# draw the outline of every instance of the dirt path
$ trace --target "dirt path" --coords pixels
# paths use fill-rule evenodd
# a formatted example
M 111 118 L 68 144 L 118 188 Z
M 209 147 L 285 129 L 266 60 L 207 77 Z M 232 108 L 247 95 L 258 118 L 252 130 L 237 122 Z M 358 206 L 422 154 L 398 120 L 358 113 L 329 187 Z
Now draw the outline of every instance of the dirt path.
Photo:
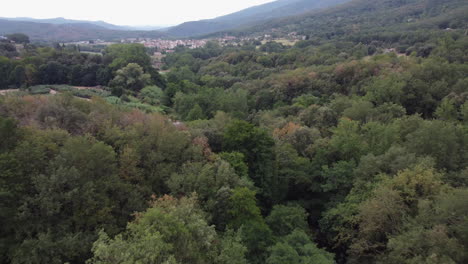
M 103 91 L 103 89 L 101 87 L 97 86 L 93 87 L 77 86 L 71 86 L 74 88 L 80 90 L 92 90 Z
M 9 89 L 5 90 L 0 90 L 0 95 L 3 95 L 14 92 L 18 92 L 20 90 L 18 89 Z

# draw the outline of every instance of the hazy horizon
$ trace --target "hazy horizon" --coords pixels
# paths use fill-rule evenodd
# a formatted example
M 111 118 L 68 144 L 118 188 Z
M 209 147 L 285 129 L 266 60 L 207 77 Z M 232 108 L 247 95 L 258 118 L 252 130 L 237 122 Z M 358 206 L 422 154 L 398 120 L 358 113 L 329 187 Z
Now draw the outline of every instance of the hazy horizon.
M 130 5 L 123 1 L 115 1 L 103 0 L 98 2 L 89 0 L 81 0 L 78 5 L 71 6 L 67 3 L 72 1 L 45 0 L 41 1 L 26 0 L 19 2 L 10 2 L 4 3 L 0 13 L 0 17 L 13 18 L 24 17 L 38 19 L 64 18 L 75 20 L 103 21 L 111 24 L 127 26 L 165 26 L 176 25 L 184 22 L 215 18 L 221 16 L 236 12 L 246 8 L 275 1 L 276 0 L 241 0 L 225 2 L 210 0 L 189 1 L 183 0 L 162 1 L 158 0 L 151 1 L 145 0 L 133 0 Z

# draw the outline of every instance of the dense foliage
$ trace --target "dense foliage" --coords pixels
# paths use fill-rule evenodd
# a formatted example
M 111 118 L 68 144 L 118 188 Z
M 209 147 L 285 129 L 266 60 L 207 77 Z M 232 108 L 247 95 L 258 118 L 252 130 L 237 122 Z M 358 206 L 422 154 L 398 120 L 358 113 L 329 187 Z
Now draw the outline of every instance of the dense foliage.
M 348 1 L 350 0 L 280 0 L 269 2 L 256 6 L 251 7 L 231 14 L 210 19 L 186 22 L 168 29 L 167 34 L 173 37 L 192 37 L 231 29 L 244 27 L 264 21 L 276 18 L 287 17 L 300 14 L 308 11 L 320 9 L 337 5 Z
M 39 84 L 70 84 L 76 86 L 95 86 L 100 85 L 104 86 L 111 85 L 114 87 L 122 89 L 122 77 L 133 74 L 122 69 L 132 63 L 136 63 L 142 73 L 149 74 L 150 76 L 146 83 L 154 83 L 164 88 L 164 84 L 161 77 L 155 69 L 151 66 L 151 62 L 143 45 L 136 44 L 124 45 L 118 44 L 110 46 L 104 51 L 104 55 L 100 54 L 96 54 L 80 53 L 79 47 L 56 44 L 55 48 L 49 47 L 37 47 L 33 45 L 25 44 L 21 49 L 21 57 L 18 57 L 19 53 L 16 47 L 8 41 L 0 42 L 0 72 L 2 75 L 0 82 L 0 89 L 27 87 Z M 114 78 L 119 79 L 114 82 L 110 83 Z M 118 74 L 121 69 L 122 74 Z
M 25 44 L 24 50 L 0 58 L 1 88 L 23 87 L 19 94 L 6 93 L 0 97 L 0 253 L 2 263 L 273 263 L 468 263 L 468 56 L 468 37 L 463 29 L 432 29 L 423 35 L 416 28 L 409 43 L 402 40 L 363 42 L 366 32 L 352 34 L 352 38 L 320 38 L 299 42 L 291 48 L 276 42 L 260 43 L 249 41 L 240 46 L 221 46 L 211 41 L 203 49 L 180 49 L 164 58 L 167 73 L 161 76 L 152 68 L 146 50 L 140 45 L 116 45 L 108 47 L 102 57 L 62 48 L 38 48 Z M 109 90 L 83 91 L 64 84 L 85 85 L 110 85 Z M 384 34 L 395 29 L 389 26 L 380 31 Z M 386 1 L 403 4 L 415 1 Z

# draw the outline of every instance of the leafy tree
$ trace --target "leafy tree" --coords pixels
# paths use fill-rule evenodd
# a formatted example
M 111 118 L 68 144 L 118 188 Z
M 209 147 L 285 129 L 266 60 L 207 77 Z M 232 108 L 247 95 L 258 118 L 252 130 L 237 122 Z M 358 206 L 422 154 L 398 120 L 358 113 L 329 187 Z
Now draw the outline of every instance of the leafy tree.
M 1 56 L 0 57 L 0 76 L 2 76 L 2 78 L 0 78 L 0 89 L 4 89 L 8 88 L 9 82 L 8 76 L 10 75 L 11 69 L 13 67 L 11 62 L 8 58 Z
M 203 111 L 199 104 L 195 104 L 195 106 L 188 112 L 186 120 L 198 120 L 205 119 L 205 117 L 203 113 Z
M 343 113 L 343 117 L 344 117 L 364 123 L 368 122 L 373 119 L 374 114 L 375 110 L 374 111 L 374 106 L 371 102 L 363 100 L 354 100 L 352 103 L 351 107 L 345 109 Z
M 304 231 L 296 229 L 275 245 L 269 248 L 270 254 L 266 261 L 267 264 L 300 263 L 316 263 L 323 264 L 330 263 L 335 263 L 333 254 L 318 248 L 316 244 L 311 241 L 311 240 Z
M 69 94 L 67 94 L 63 96 L 57 96 L 51 99 L 49 103 L 42 106 L 37 110 L 38 121 L 40 121 L 44 127 L 51 128 L 60 128 L 66 130 L 71 133 L 78 133 L 83 131 L 83 127 L 84 123 L 87 119 L 86 114 L 79 110 L 80 105 L 79 102 L 73 100 L 73 97 Z
M 368 150 L 373 153 L 377 155 L 385 153 L 391 146 L 400 143 L 401 141 L 397 125 L 393 124 L 383 124 L 376 122 L 370 122 L 361 127 L 362 138 L 365 139 L 368 146 Z
M 112 73 L 109 67 L 100 67 L 96 72 L 96 80 L 97 84 L 102 85 L 108 85 L 112 78 Z
M 445 168 L 449 170 L 456 170 L 466 167 L 467 161 L 466 155 L 468 147 L 468 143 L 465 130 L 461 127 L 455 124 L 437 120 L 432 121 L 426 121 L 422 122 L 421 126 L 413 132 L 407 135 L 405 144 L 409 150 L 417 154 L 430 156 L 435 158 L 437 167 L 441 169 Z
M 334 193 L 336 199 L 340 199 L 346 196 L 353 186 L 353 181 L 354 175 L 353 171 L 356 165 L 354 161 L 339 161 L 331 166 L 332 167 L 324 166 L 322 168 L 322 176 L 324 184 L 321 186 L 324 192 L 330 192 Z
M 406 263 L 431 262 L 464 263 L 468 257 L 465 249 L 467 241 L 468 235 L 466 227 L 466 208 L 465 203 L 468 193 L 466 189 L 458 189 L 445 193 L 439 194 L 433 201 L 429 200 L 425 200 L 421 201 L 418 209 L 418 215 L 406 222 L 402 232 L 389 239 L 388 247 L 389 249 L 388 255 L 382 259 L 388 263 Z
M 458 120 L 458 112 L 454 104 L 448 99 L 444 99 L 441 104 L 437 109 L 435 113 L 435 115 L 438 119 L 446 121 L 454 121 Z
M 389 123 L 390 122 L 394 119 L 403 117 L 406 113 L 406 109 L 402 106 L 397 104 L 389 103 L 384 103 L 384 104 L 377 106 L 375 109 L 373 120 L 378 121 L 385 123 Z
M 296 189 L 302 189 L 306 186 L 301 186 L 310 179 L 310 171 L 311 164 L 309 160 L 300 156 L 294 148 L 290 144 L 284 143 L 278 143 L 275 147 L 277 174 L 277 179 L 275 184 L 276 190 L 275 201 L 279 202 L 286 199 L 287 196 L 294 196 Z
M 247 248 L 242 244 L 242 239 L 239 232 L 236 233 L 230 230 L 228 230 L 224 235 L 221 242 L 221 251 L 216 259 L 216 263 L 237 264 L 247 264 L 247 260 L 245 256 L 247 252 Z
M 161 105 L 162 103 L 163 93 L 162 89 L 156 86 L 145 86 L 140 92 L 139 97 L 141 98 L 142 102 L 147 103 L 153 105 Z
M 271 250 L 271 254 L 267 260 L 267 263 L 271 264 L 288 263 L 292 264 L 295 263 L 301 263 L 301 259 L 299 255 L 296 250 L 292 247 L 288 245 L 280 243 L 278 243 L 269 250 Z
M 52 160 L 47 174 L 36 175 L 31 178 L 33 195 L 26 197 L 19 210 L 18 221 L 23 224 L 17 228 L 16 234 L 26 239 L 11 253 L 12 263 L 21 263 L 28 258 L 37 259 L 38 262 L 49 261 L 56 263 L 62 263 L 68 261 L 83 261 L 90 249 L 92 241 L 96 238 L 94 231 L 99 228 L 104 228 L 113 234 L 126 223 L 129 212 L 123 213 L 126 209 L 132 211 L 141 209 L 141 200 L 132 200 L 132 194 L 127 192 L 125 197 L 120 197 L 117 193 L 124 193 L 125 186 L 119 183 L 115 173 L 116 169 L 115 154 L 111 148 L 100 142 L 94 142 L 90 139 L 79 137 L 67 140 L 57 157 Z M 47 248 L 55 247 L 60 253 L 56 254 Z
M 466 102 L 461 106 L 460 113 L 464 122 L 467 123 L 468 123 L 468 101 Z
M 323 130 L 330 127 L 335 126 L 337 122 L 337 117 L 335 112 L 327 106 L 312 105 L 301 112 L 300 117 L 304 124 L 310 127 L 314 127 Z
M 405 217 L 412 214 L 417 207 L 419 199 L 429 199 L 439 194 L 445 187 L 442 181 L 442 175 L 438 173 L 432 168 L 428 168 L 427 165 L 419 164 L 414 167 L 398 173 L 394 178 L 385 180 L 374 190 L 372 197 L 359 205 L 359 231 L 351 246 L 349 251 L 352 261 L 359 261 L 370 262 L 375 261 L 384 255 L 387 249 L 387 245 L 390 236 L 398 234 L 403 227 Z
M 21 65 L 17 65 L 10 74 L 10 82 L 16 86 L 17 87 L 22 87 L 26 82 L 26 71 L 25 67 Z
M 393 75 L 386 78 L 376 78 L 369 86 L 365 88 L 367 92 L 366 96 L 370 99 L 369 100 L 379 105 L 385 103 L 393 103 L 397 104 L 401 103 L 402 99 L 404 95 L 404 88 L 406 84 L 405 79 L 398 76 Z
M 351 246 L 350 249 L 351 260 L 357 261 L 370 262 L 375 261 L 374 258 L 385 251 L 388 237 L 387 236 L 392 234 L 396 234 L 398 230 L 402 225 L 403 217 L 409 210 L 404 203 L 404 201 L 397 191 L 387 187 L 383 187 L 378 189 L 374 192 L 375 198 L 367 201 L 361 204 L 359 218 L 360 222 L 358 235 Z
M 236 175 L 232 167 L 226 162 L 222 160 L 218 160 L 214 162 L 204 164 L 200 162 L 184 164 L 179 173 L 173 173 L 167 183 L 173 194 L 178 195 L 187 195 L 195 191 L 203 202 L 203 207 L 206 209 L 211 210 L 214 206 L 216 194 L 220 189 L 225 188 L 233 189 L 240 186 L 249 186 L 247 179 L 242 180 L 239 176 Z
M 233 237 L 226 237 L 220 245 L 216 245 L 217 235 L 212 226 L 208 226 L 203 212 L 198 208 L 195 197 L 176 199 L 169 196 L 164 196 L 153 201 L 151 207 L 146 212 L 137 214 L 136 220 L 128 225 L 125 233 L 110 239 L 105 233 L 101 232 L 98 240 L 94 244 L 93 249 L 94 257 L 88 262 L 93 263 L 107 263 L 111 262 L 128 263 L 218 263 L 226 258 L 231 258 L 228 263 L 245 263 L 244 255 L 242 254 L 243 248 L 239 241 Z M 233 247 L 241 252 L 233 252 Z
M 236 120 L 234 121 L 226 127 L 223 138 L 223 149 L 226 151 L 235 151 L 244 154 L 249 168 L 249 176 L 254 182 L 256 186 L 261 188 L 265 193 L 261 195 L 268 197 L 274 197 L 277 188 L 275 174 L 275 170 L 272 162 L 274 159 L 273 147 L 274 143 L 273 139 L 264 131 L 245 121 Z
M 0 143 L 0 153 L 5 152 L 13 148 L 16 144 L 19 138 L 19 130 L 17 126 L 17 122 L 14 120 L 6 118 L 2 118 L 0 115 L 0 138 L 1 136 L 2 140 Z
M 333 135 L 330 140 L 329 145 L 332 151 L 335 151 L 340 159 L 346 160 L 357 159 L 362 155 L 366 153 L 367 149 L 367 144 L 364 138 L 361 136 L 360 131 L 359 122 L 343 118 L 340 121 L 337 127 L 333 131 Z
M 116 72 L 116 77 L 109 84 L 114 87 L 127 89 L 132 91 L 137 92 L 144 88 L 150 81 L 150 75 L 143 73 L 143 68 L 138 65 L 139 64 L 131 63 Z
M 271 53 L 272 52 L 279 52 L 283 50 L 284 48 L 284 46 L 280 43 L 272 41 L 270 41 L 261 46 L 260 49 L 262 51 Z
M 195 83 L 197 83 L 197 76 L 188 66 L 185 66 L 181 67 L 175 68 L 167 75 L 167 79 L 169 83 L 177 83 L 181 81 L 189 81 Z
M 40 82 L 46 84 L 64 84 L 68 83 L 68 79 L 67 77 L 70 71 L 70 68 L 58 62 L 54 61 L 51 61 L 46 64 L 42 65 L 38 68 L 39 76 L 41 76 L 41 78 Z
M 160 87 L 165 87 L 165 83 L 161 75 L 152 67 L 151 60 L 144 46 L 140 44 L 115 44 L 107 47 L 105 51 L 105 58 L 103 58 L 109 62 L 109 68 L 115 73 L 119 70 L 127 66 L 131 63 L 135 63 L 141 67 L 145 73 L 149 74 L 151 81 Z
M 7 35 L 6 36 L 8 39 L 17 43 L 24 44 L 28 44 L 30 41 L 29 36 L 26 35 L 21 33 L 16 33 Z
M 82 256 L 86 256 L 90 248 L 87 246 L 93 242 L 88 236 L 79 233 L 77 234 L 62 233 L 58 234 L 44 233 L 40 233 L 37 238 L 26 238 L 22 243 L 11 255 L 11 263 L 41 263 L 45 262 L 52 263 L 62 263 L 65 261 L 70 261 L 83 262 Z M 82 247 L 85 242 L 86 247 Z
M 13 45 L 13 44 L 0 41 L 0 56 L 3 56 L 8 58 L 12 58 L 19 55 L 15 45 Z
M 127 66 L 131 63 L 137 64 L 144 69 L 147 69 L 151 64 L 149 56 L 147 54 L 144 46 L 140 44 L 114 44 L 116 45 L 111 45 L 106 48 L 105 52 L 106 56 L 110 59 L 111 63 L 110 63 L 109 67 L 116 71 L 123 68 Z
M 71 84 L 76 85 L 81 85 L 82 80 L 83 76 L 83 67 L 80 65 L 76 65 L 71 68 Z
M 242 178 L 247 178 L 248 176 L 248 167 L 246 163 L 245 162 L 245 155 L 239 152 L 222 152 L 221 154 L 220 152 L 220 157 L 224 160 L 228 162 L 235 171 L 237 175 L 238 175 Z
M 228 227 L 240 230 L 241 237 L 244 244 L 248 249 L 247 258 L 253 263 L 262 263 L 266 255 L 266 248 L 272 244 L 272 232 L 266 224 L 260 212 L 260 208 L 256 204 L 255 192 L 244 187 L 244 188 L 235 188 L 229 198 L 229 208 L 228 212 L 230 216 L 230 219 L 228 223 Z
M 26 80 L 25 81 L 26 86 L 30 86 L 35 84 L 39 82 L 38 81 L 39 78 L 37 74 L 37 70 L 36 66 L 32 65 L 33 64 L 29 64 L 25 66 L 25 76 Z
M 230 208 L 229 212 L 231 219 L 229 225 L 232 228 L 237 229 L 241 227 L 243 223 L 252 222 L 262 222 L 263 218 L 258 207 L 256 203 L 255 192 L 244 187 L 245 188 L 239 188 L 234 190 L 229 199 Z
M 132 124 L 128 129 L 125 134 L 121 134 L 121 130 L 117 130 L 115 135 L 108 131 L 107 140 L 111 140 L 118 148 L 128 145 L 132 147 L 135 151 L 135 155 L 139 161 L 136 167 L 140 169 L 144 177 L 143 181 L 145 186 L 150 188 L 153 193 L 169 193 L 170 191 L 166 183 L 172 174 L 178 171 L 183 165 L 189 161 L 194 162 L 199 162 L 203 160 L 203 151 L 204 145 L 197 145 L 193 144 L 191 139 L 185 131 L 180 131 L 160 115 L 151 115 L 147 116 L 137 111 L 128 114 L 123 118 Z M 127 135 L 124 139 L 121 137 Z
M 270 226 L 275 236 L 285 236 L 291 233 L 295 230 L 299 230 L 307 232 L 308 228 L 307 218 L 307 214 L 303 208 L 299 206 L 295 206 L 275 205 L 272 210 L 268 217 L 266 219 L 266 223 Z
M 251 263 L 265 263 L 265 260 L 268 254 L 267 253 L 268 247 L 270 247 L 274 242 L 271 230 L 269 228 L 265 223 L 261 221 L 258 222 L 254 221 L 244 223 L 239 231 L 242 238 L 242 242 L 248 249 L 246 256 L 247 260 Z

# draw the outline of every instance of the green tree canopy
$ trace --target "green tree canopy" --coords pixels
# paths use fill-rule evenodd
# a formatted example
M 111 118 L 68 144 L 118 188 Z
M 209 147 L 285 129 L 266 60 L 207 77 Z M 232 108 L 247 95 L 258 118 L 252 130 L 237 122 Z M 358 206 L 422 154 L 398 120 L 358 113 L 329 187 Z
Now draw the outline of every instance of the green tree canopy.
M 144 72 L 142 67 L 135 63 L 129 63 L 128 65 L 122 68 L 117 71 L 116 76 L 110 83 L 111 86 L 117 88 L 121 88 L 130 90 L 134 92 L 138 92 L 150 83 L 150 75 L 145 73 Z
M 199 263 L 224 263 L 223 260 L 229 259 L 228 263 L 245 263 L 243 253 L 244 249 L 237 238 L 228 235 L 220 245 L 216 242 L 219 238 L 213 226 L 209 226 L 205 219 L 205 214 L 198 207 L 195 197 L 177 199 L 170 196 L 164 196 L 153 201 L 151 207 L 146 212 L 137 214 L 136 220 L 130 223 L 125 232 L 112 239 L 105 233 L 101 232 L 98 240 L 94 243 L 93 250 L 94 256 L 88 263 Z M 234 253 L 233 249 L 240 250 Z

